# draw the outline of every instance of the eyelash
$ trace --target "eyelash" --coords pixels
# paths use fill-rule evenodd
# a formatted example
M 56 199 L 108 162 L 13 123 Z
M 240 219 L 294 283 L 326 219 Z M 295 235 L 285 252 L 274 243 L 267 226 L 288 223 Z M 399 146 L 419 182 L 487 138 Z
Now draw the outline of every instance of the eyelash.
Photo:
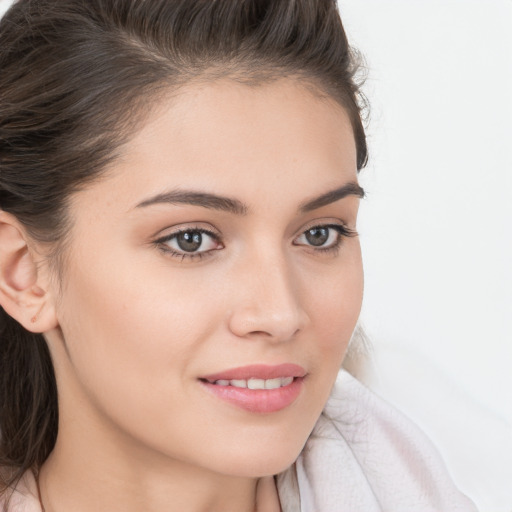
M 219 236 L 214 232 L 204 228 L 194 227 L 181 229 L 159 239 L 154 242 L 157 247 L 164 253 L 176 258 L 180 258 L 182 261 L 186 259 L 191 260 L 201 259 L 207 256 L 211 256 L 216 249 L 200 252 L 179 252 L 168 245 L 170 241 L 177 238 L 180 234 L 191 233 L 199 233 L 203 235 L 206 234 L 222 246 Z
M 208 257 L 213 255 L 214 251 L 223 248 L 220 238 L 216 233 L 204 228 L 192 228 L 181 229 L 156 240 L 154 243 L 161 251 L 175 258 L 192 260 L 202 259 L 204 257 Z M 221 247 L 200 252 L 180 252 L 170 247 L 168 243 L 176 238 L 180 235 L 187 233 L 198 233 L 207 235 L 220 245 Z M 295 240 L 314 230 L 323 229 L 332 229 L 338 233 L 338 237 L 334 244 L 327 247 L 309 245 L 307 247 L 311 248 L 317 253 L 328 253 L 337 254 L 344 238 L 357 236 L 357 232 L 341 224 L 322 224 L 311 226 L 304 230 Z M 293 244 L 298 246 L 306 244 Z
M 322 224 L 311 226 L 304 230 L 298 238 L 305 235 L 308 232 L 319 229 L 332 229 L 338 233 L 338 237 L 334 244 L 326 247 L 322 247 L 308 246 L 308 247 L 312 248 L 315 252 L 324 254 L 329 253 L 336 255 L 339 251 L 344 239 L 357 236 L 357 232 L 351 229 L 344 225 L 338 224 Z M 300 243 L 295 245 L 301 245 Z

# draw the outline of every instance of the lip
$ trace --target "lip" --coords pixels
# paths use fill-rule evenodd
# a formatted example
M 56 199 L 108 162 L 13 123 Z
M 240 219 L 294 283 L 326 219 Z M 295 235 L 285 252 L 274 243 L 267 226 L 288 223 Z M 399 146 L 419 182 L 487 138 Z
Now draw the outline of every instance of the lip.
M 303 389 L 304 379 L 307 373 L 301 366 L 293 364 L 282 364 L 280 365 L 253 365 L 230 369 L 222 372 L 202 377 L 198 380 L 205 390 L 226 402 L 240 409 L 253 413 L 265 414 L 278 412 L 291 405 L 298 397 Z M 274 389 L 258 389 L 240 388 L 232 386 L 220 386 L 213 383 L 218 380 L 247 380 L 251 378 L 268 380 L 279 377 L 293 377 L 293 381 L 288 385 Z
M 265 365 L 261 364 L 251 365 L 230 369 L 214 374 L 203 376 L 199 379 L 211 382 L 218 380 L 232 380 L 236 379 L 247 380 L 251 378 L 262 379 L 271 379 L 281 377 L 304 377 L 307 373 L 305 369 L 299 365 L 288 363 L 275 365 Z

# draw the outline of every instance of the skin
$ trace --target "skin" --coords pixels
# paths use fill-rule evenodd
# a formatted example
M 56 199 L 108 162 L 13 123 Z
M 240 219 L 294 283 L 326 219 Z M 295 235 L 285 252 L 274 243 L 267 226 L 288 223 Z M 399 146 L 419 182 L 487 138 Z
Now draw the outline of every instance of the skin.
M 355 144 L 348 117 L 338 103 L 318 96 L 289 79 L 253 88 L 225 80 L 205 85 L 191 85 L 176 98 L 162 101 L 104 178 L 73 196 L 70 207 L 72 227 L 62 282 L 47 280 L 41 318 L 55 317 L 55 325 L 45 333 L 55 365 L 59 392 L 60 422 L 56 447 L 42 469 L 40 481 L 47 512 L 118 511 L 252 512 L 259 491 L 259 510 L 279 510 L 269 477 L 288 468 L 298 455 L 319 416 L 336 377 L 360 311 L 364 283 L 358 237 L 341 237 L 339 247 L 328 250 L 310 245 L 303 232 L 314 226 L 336 224 L 355 230 L 359 198 L 354 194 L 307 212 L 298 212 L 304 202 L 357 180 Z M 301 365 L 307 372 L 299 397 L 287 408 L 270 414 L 250 413 L 205 392 L 198 377 L 254 363 Z M 211 193 L 238 200 L 247 207 L 244 215 L 195 205 L 162 203 L 136 207 L 147 199 L 178 188 Z M 176 241 L 156 243 L 179 228 L 208 229 L 216 236 L 207 240 L 202 258 L 175 257 L 167 251 L 176 248 Z M 338 241 L 337 231 L 330 229 L 330 240 Z

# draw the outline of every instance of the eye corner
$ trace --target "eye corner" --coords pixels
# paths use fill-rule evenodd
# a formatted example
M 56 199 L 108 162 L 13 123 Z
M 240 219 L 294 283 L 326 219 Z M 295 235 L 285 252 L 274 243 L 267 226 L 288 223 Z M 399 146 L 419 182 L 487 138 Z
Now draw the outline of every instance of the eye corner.
M 152 244 L 162 253 L 167 256 L 178 259 L 181 263 L 187 260 L 200 260 L 208 256 L 212 256 L 215 251 L 223 249 L 224 245 L 219 234 L 210 229 L 196 226 L 179 226 L 172 231 L 155 239 Z M 181 235 L 184 240 L 179 240 Z M 210 238 L 209 242 L 204 238 Z M 203 244 L 208 247 L 202 248 Z M 188 244 L 188 248 L 183 246 Z
M 346 224 L 331 221 L 323 223 L 317 222 L 303 229 L 299 235 L 295 237 L 292 243 L 295 246 L 304 247 L 317 253 L 323 253 L 334 252 L 338 250 L 342 244 L 344 239 L 349 238 L 357 237 L 358 233 L 355 229 L 349 228 Z M 312 238 L 308 239 L 309 234 Z

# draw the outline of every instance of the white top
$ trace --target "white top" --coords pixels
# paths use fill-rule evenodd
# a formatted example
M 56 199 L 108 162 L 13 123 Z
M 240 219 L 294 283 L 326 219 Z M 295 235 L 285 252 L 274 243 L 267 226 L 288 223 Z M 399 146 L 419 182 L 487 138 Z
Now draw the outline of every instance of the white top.
M 413 423 L 387 403 L 375 395 L 349 374 L 342 370 L 322 414 L 295 465 L 278 477 L 278 488 L 283 512 L 476 512 L 474 504 L 455 487 L 438 453 L 429 440 Z
M 439 455 L 431 443 L 417 427 L 396 410 L 373 394 L 349 374 L 342 369 L 324 410 L 297 461 L 287 470 L 276 477 L 282 512 L 476 512 L 472 502 L 456 489 Z M 31 472 L 27 472 L 12 495 L 7 512 L 41 512 L 34 478 Z M 0 497 L 0 506 L 4 503 Z

